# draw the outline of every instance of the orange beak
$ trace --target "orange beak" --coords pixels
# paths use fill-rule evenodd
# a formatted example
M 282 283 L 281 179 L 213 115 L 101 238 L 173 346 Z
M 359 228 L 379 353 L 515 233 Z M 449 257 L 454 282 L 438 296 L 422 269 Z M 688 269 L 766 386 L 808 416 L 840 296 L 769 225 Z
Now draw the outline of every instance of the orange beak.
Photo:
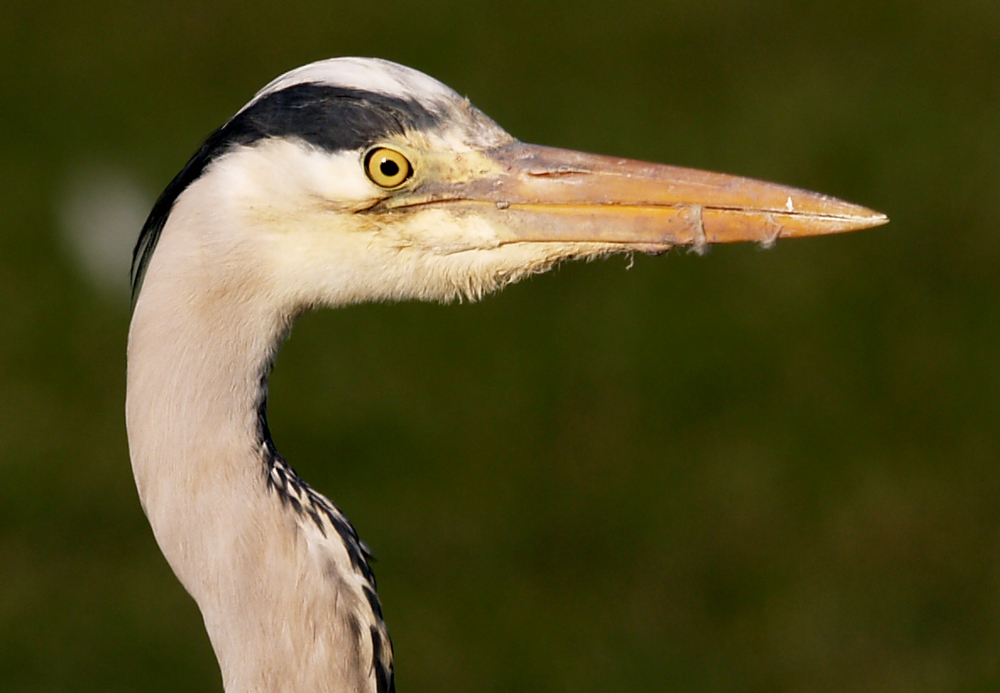
M 489 164 L 461 181 L 427 180 L 399 208 L 446 202 L 449 209 L 498 217 L 502 243 L 525 242 L 588 242 L 622 244 L 622 249 L 656 253 L 677 245 L 700 247 L 714 243 L 753 241 L 769 244 L 779 239 L 838 233 L 880 226 L 889 220 L 883 214 L 818 193 L 730 175 L 517 143 L 482 152 Z

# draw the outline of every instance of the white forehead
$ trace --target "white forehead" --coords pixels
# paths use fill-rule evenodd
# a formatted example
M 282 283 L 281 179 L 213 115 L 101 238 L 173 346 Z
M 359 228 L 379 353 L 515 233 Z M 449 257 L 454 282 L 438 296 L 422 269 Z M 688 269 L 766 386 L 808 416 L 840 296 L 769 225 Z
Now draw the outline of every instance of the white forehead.
M 385 60 L 374 58 L 345 57 L 319 61 L 296 68 L 280 76 L 261 89 L 247 105 L 248 106 L 265 96 L 297 84 L 314 83 L 373 92 L 393 97 L 421 102 L 450 102 L 463 99 L 456 92 L 436 79 L 411 68 Z

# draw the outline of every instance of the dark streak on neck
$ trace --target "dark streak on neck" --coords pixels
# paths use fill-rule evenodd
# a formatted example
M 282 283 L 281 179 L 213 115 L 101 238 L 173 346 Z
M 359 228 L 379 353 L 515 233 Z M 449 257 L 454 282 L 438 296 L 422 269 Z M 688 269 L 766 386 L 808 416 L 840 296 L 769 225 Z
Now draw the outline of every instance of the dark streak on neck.
M 368 547 L 359 537 L 354 527 L 343 512 L 324 497 L 312 489 L 278 453 L 273 442 L 267 420 L 267 383 L 273 360 L 269 359 L 261 373 L 257 409 L 257 436 L 264 463 L 262 469 L 267 487 L 278 495 L 284 506 L 289 507 L 300 517 L 308 516 L 326 537 L 324 517 L 336 531 L 348 554 L 352 567 L 367 583 L 363 588 L 364 595 L 371 610 L 376 624 L 369 627 L 372 641 L 372 658 L 371 671 L 375 676 L 377 693 L 395 693 L 394 674 L 391 639 L 386 628 L 377 591 L 376 579 L 369 562 L 373 557 Z

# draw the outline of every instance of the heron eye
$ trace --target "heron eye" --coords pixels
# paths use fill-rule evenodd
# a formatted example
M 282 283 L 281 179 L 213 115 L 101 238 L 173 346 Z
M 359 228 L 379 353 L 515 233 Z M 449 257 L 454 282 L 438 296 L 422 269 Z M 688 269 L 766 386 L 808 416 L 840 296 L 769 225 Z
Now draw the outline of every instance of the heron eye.
M 365 158 L 365 171 L 369 178 L 377 185 L 383 188 L 392 189 L 401 185 L 412 175 L 412 166 L 405 156 L 395 150 L 383 147 L 377 147 L 370 151 Z

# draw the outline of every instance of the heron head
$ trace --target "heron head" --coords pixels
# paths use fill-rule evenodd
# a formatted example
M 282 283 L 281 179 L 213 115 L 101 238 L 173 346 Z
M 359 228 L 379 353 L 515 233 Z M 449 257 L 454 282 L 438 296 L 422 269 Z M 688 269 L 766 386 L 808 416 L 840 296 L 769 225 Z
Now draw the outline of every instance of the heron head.
M 137 295 L 145 274 L 193 272 L 223 291 L 249 296 L 267 295 L 286 308 L 387 299 L 476 297 L 566 259 L 625 252 L 660 253 L 673 246 L 747 240 L 770 243 L 779 238 L 833 233 L 879 225 L 887 220 L 882 214 L 819 194 L 733 176 L 522 144 L 454 91 L 422 73 L 383 60 L 347 58 L 312 63 L 272 81 L 205 143 L 158 200 L 138 242 L 133 263 L 133 292 Z

